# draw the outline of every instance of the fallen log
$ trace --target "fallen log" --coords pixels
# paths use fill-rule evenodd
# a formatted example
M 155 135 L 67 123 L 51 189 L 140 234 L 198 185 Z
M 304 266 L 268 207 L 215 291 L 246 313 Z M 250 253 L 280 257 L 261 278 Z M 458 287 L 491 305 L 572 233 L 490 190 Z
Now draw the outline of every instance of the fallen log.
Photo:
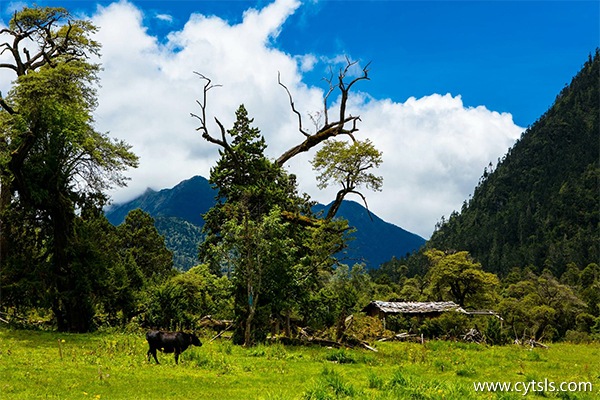
M 550 347 L 546 345 L 537 341 L 533 339 L 530 339 L 528 342 L 531 348 L 538 347 L 544 348 L 547 349 Z
M 217 332 L 222 331 L 229 328 L 233 321 L 231 320 L 225 320 L 213 319 L 210 314 L 206 316 L 202 317 L 198 324 L 199 328 L 208 328 L 212 329 Z

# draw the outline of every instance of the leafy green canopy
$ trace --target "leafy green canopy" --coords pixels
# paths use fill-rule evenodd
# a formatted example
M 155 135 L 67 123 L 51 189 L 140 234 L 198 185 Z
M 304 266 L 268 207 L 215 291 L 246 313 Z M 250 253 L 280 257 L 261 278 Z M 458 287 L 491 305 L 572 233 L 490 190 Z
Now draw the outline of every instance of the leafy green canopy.
M 18 76 L 6 99 L 0 97 L 0 205 L 1 229 L 0 248 L 3 267 L 15 280 L 24 275 L 18 270 L 26 265 L 37 273 L 33 280 L 40 289 L 32 301 L 51 307 L 60 330 L 85 331 L 90 330 L 93 313 L 92 294 L 102 272 L 98 267 L 100 252 L 96 253 L 86 247 L 87 218 L 95 219 L 107 199 L 104 192 L 111 187 L 125 185 L 124 170 L 137 165 L 137 158 L 126 143 L 109 138 L 108 134 L 97 132 L 94 127 L 92 113 L 96 105 L 95 85 L 99 66 L 88 62 L 86 54 L 98 52 L 99 45 L 88 38 L 95 29 L 89 22 L 72 19 L 64 9 L 33 7 L 17 12 L 3 33 L 14 36 L 13 42 L 0 45 L 5 52 L 13 56 L 13 63 L 2 63 L 0 67 L 14 70 Z M 9 287 L 17 282 L 3 280 L 2 285 Z M 26 38 L 34 39 L 33 46 Z
M 463 307 L 479 308 L 491 305 L 495 298 L 495 289 L 499 284 L 499 280 L 495 274 L 484 272 L 480 264 L 471 259 L 466 251 L 448 254 L 438 250 L 428 250 L 425 254 L 432 263 L 426 277 L 429 283 L 428 291 L 431 297 L 437 300 L 448 300 L 453 301 Z
M 313 168 L 319 173 L 317 179 L 319 188 L 323 189 L 332 184 L 341 186 L 334 202 L 330 208 L 326 218 L 330 219 L 334 217 L 346 195 L 351 193 L 359 195 L 366 204 L 366 200 L 364 196 L 358 189 L 362 187 L 380 192 L 383 184 L 383 178 L 368 171 L 379 167 L 382 162 L 382 153 L 374 147 L 369 139 L 362 141 L 354 141 L 350 144 L 346 142 L 329 140 L 316 154 L 312 162 Z

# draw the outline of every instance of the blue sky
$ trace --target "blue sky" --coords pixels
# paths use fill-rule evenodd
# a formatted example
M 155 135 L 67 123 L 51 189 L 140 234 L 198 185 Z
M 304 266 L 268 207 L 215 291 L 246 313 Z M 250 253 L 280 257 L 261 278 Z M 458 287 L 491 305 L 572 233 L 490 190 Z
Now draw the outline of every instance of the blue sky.
M 438 93 L 461 94 L 466 106 L 484 105 L 499 112 L 510 112 L 518 126 L 529 126 L 551 105 L 556 95 L 580 68 L 589 53 L 600 45 L 600 1 L 404 1 L 392 0 L 362 1 L 321 0 L 307 2 L 287 20 L 273 46 L 292 54 L 315 53 L 324 55 L 351 54 L 358 59 L 372 62 L 371 81 L 365 90 L 377 98 L 388 97 L 396 101 Z M 161 39 L 170 31 L 181 28 L 192 13 L 215 15 L 234 23 L 239 23 L 246 8 L 263 8 L 269 1 L 210 1 L 150 1 L 131 1 L 146 12 L 145 20 L 150 33 Z M 50 1 L 38 0 L 36 4 L 64 6 L 71 10 L 93 11 L 97 4 L 110 4 L 106 1 Z M 326 72 L 326 65 L 308 76 L 316 85 Z M 0 0 L 2 12 L 18 3 Z M 159 19 L 159 15 L 170 16 L 173 20 Z
M 459 208 L 472 192 L 485 167 L 504 155 L 524 129 L 537 121 L 600 43 L 600 1 L 300 1 L 292 0 L 254 1 L 36 1 L 38 5 L 63 6 L 76 14 L 91 19 L 100 29 L 98 36 L 103 45 L 103 72 L 96 118 L 99 128 L 131 143 L 141 158 L 140 169 L 131 172 L 130 187 L 112 193 L 115 201 L 124 201 L 142 192 L 146 187 L 165 188 L 194 175 L 207 175 L 217 156 L 216 149 L 197 136 L 195 121 L 189 117 L 202 90 L 192 71 L 205 73 L 224 86 L 209 97 L 210 112 L 229 124 L 236 106 L 243 102 L 268 140 L 273 158 L 298 141 L 297 130 L 283 91 L 277 84 L 277 72 L 281 72 L 306 120 L 320 108 L 324 77 L 332 64 L 336 69 L 344 55 L 364 65 L 371 61 L 370 81 L 360 83 L 352 101 L 352 112 L 362 115 L 361 139 L 370 138 L 385 154 L 380 173 L 385 179 L 382 193 L 366 193 L 371 209 L 382 218 L 428 238 L 439 218 Z M 299 176 L 300 187 L 325 204 L 333 199 L 335 191 L 318 191 L 308 157 L 296 159 L 286 167 Z M 0 26 L 8 21 L 11 11 L 27 3 L 0 0 Z M 0 88 L 4 93 L 10 86 L 10 76 L 0 74 Z

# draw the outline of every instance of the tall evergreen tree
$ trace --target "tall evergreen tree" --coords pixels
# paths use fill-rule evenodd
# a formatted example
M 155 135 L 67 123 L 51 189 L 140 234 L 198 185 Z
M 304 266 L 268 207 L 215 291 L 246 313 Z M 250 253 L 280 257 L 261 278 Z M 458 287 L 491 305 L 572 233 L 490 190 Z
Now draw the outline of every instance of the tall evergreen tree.
M 341 247 L 343 229 L 339 228 L 340 222 L 321 223 L 311 215 L 309 198 L 297 194 L 295 178 L 284 171 L 277 163 L 270 160 L 264 154 L 266 143 L 259 130 L 254 128 L 245 108 L 241 105 L 236 113 L 236 121 L 223 140 L 224 145 L 220 152 L 221 157 L 211 172 L 210 181 L 218 191 L 216 205 L 204 215 L 206 239 L 201 245 L 200 252 L 202 260 L 211 263 L 213 273 L 225 272 L 231 275 L 234 283 L 237 329 L 234 336 L 239 343 L 251 344 L 265 336 L 269 325 L 269 318 L 284 315 L 288 318 L 293 310 L 299 310 L 307 289 L 316 283 L 319 272 L 331 268 L 332 262 L 331 256 Z

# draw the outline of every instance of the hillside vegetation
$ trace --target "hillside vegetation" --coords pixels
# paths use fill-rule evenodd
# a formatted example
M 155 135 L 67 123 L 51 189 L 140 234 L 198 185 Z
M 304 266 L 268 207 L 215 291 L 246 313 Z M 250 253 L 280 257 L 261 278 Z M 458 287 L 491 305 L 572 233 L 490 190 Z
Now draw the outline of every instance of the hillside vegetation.
M 182 271 L 186 271 L 198 264 L 198 245 L 203 240 L 202 229 L 205 223 L 202 216 L 215 204 L 216 191 L 204 177 L 196 176 L 181 182 L 172 188 L 156 191 L 149 189 L 143 194 L 128 202 L 113 205 L 106 210 L 106 217 L 114 225 L 122 224 L 128 213 L 138 208 L 148 213 L 154 218 L 156 227 L 159 233 L 164 236 L 167 248 L 173 252 L 174 266 Z M 393 257 L 402 257 L 419 249 L 426 242 L 423 238 L 385 221 L 356 202 L 344 200 L 339 207 L 337 217 L 346 219 L 354 230 L 351 234 L 346 248 L 338 256 L 342 262 L 349 264 L 363 263 L 370 269 L 378 268 L 379 265 Z M 315 204 L 311 210 L 316 214 L 326 214 L 332 205 Z
M 429 248 L 465 250 L 482 263 L 485 270 L 506 276 L 513 267 L 532 267 L 536 273 L 548 268 L 555 276 L 562 276 L 570 262 L 581 268 L 600 260 L 599 205 L 600 154 L 599 133 L 600 60 L 597 50 L 569 85 L 558 95 L 554 104 L 535 124 L 528 129 L 495 168 L 486 169 L 471 199 L 465 202 L 460 212 L 455 212 L 446 220 L 442 220 L 428 243 Z

